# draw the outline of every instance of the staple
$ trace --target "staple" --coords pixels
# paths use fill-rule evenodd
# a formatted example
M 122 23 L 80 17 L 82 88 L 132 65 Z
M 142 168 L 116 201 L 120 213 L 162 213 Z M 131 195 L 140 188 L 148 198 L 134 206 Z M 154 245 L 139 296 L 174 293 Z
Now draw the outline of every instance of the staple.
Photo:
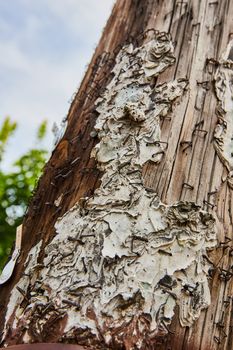
M 64 259 L 74 254 L 72 253 L 74 252 L 69 252 L 71 253 L 66 253 L 60 254 L 62 258 L 63 259 Z M 65 275 L 67 274 L 66 272 Z
M 205 137 L 208 132 L 208 131 L 205 130 L 201 128 L 199 128 L 199 127 L 204 124 L 204 120 L 199 121 L 201 122 L 196 123 L 193 131 L 193 135 L 196 131 L 201 132 L 205 133 L 204 134 Z
M 168 145 L 168 142 L 162 141 L 157 141 L 156 140 L 155 145 L 165 144 L 167 149 Z
M 152 31 L 155 36 L 158 35 L 158 30 L 157 30 L 153 28 L 151 28 L 147 29 L 145 32 L 144 30 L 144 35 L 147 35 L 150 31 L 151 33 Z
M 222 21 L 221 21 L 217 23 L 216 23 L 213 28 L 215 29 L 217 26 L 221 26 L 222 25 Z
M 115 59 L 114 58 L 110 58 L 107 63 L 107 66 L 110 67 L 114 65 L 115 63 Z M 102 73 L 106 76 L 106 72 Z
M 63 178 L 66 178 L 74 171 L 70 170 L 66 173 L 61 175 Z
M 172 256 L 172 253 L 164 250 L 163 249 L 159 249 L 158 252 L 159 253 L 170 256 Z
M 80 160 L 80 157 L 77 157 L 70 163 L 72 166 Z
M 73 191 L 69 190 L 67 191 L 63 194 L 63 198 L 65 196 L 67 196 Z
M 224 324 L 220 322 L 216 322 L 218 323 L 215 323 L 216 327 L 221 329 L 224 328 Z
M 227 282 L 233 277 L 233 273 L 228 270 L 221 268 L 219 268 L 221 272 L 220 271 L 219 278 L 219 279 L 224 280 L 226 282 Z
M 214 266 L 214 263 L 209 259 L 207 255 L 203 255 L 203 259 L 204 257 L 209 263 L 210 264 L 213 266 Z
M 226 236 L 225 237 L 225 241 L 224 242 L 220 242 L 220 245 L 225 245 L 232 241 L 232 239 L 230 237 Z
M 197 111 L 201 111 L 201 108 L 197 107 L 195 103 L 194 107 Z
M 103 188 L 107 188 L 105 187 L 109 185 L 109 183 L 112 183 L 110 182 L 114 179 L 113 178 L 109 178 L 107 182 L 103 185 Z
M 223 301 L 225 308 L 228 308 L 230 304 L 230 301 L 229 300 L 225 300 Z
M 62 209 L 62 207 L 58 207 L 56 211 L 53 213 L 52 217 L 56 216 Z
M 29 303 L 29 300 L 26 294 L 23 290 L 23 289 L 18 286 L 16 286 L 16 288 L 28 303 Z
M 127 175 L 133 174 L 141 171 L 137 169 L 134 169 L 129 171 L 128 170 Z
M 217 323 L 222 324 L 223 320 L 224 320 L 224 316 L 225 312 L 223 310 L 220 321 L 217 322 L 216 325 Z
M 221 328 L 221 334 L 223 334 L 223 338 L 227 338 L 227 334 L 223 328 Z
M 144 31 L 142 30 L 137 34 L 137 38 L 140 38 L 140 36 L 144 35 Z
M 196 131 L 204 133 L 204 136 L 206 136 L 208 132 L 209 131 L 207 131 L 203 129 L 201 129 L 195 128 L 194 131 L 195 133 Z
M 221 344 L 220 338 L 216 336 L 213 337 L 215 338 L 213 338 L 215 342 L 218 342 L 216 343 Z
M 214 2 L 209 2 L 208 6 L 209 4 L 211 6 L 212 5 L 216 5 L 220 2 L 216 1 L 212 1 Z
M 85 274 L 86 273 L 87 273 L 88 270 L 87 269 L 85 262 L 85 258 L 83 257 L 81 258 L 83 265 Z
M 228 296 L 228 300 L 224 300 L 223 303 L 226 308 L 229 307 L 230 303 L 230 300 L 232 300 L 232 297 L 230 296 Z
M 20 275 L 23 276 L 30 277 L 30 274 L 28 274 L 24 272 Z
M 116 56 L 121 49 L 122 49 L 123 45 L 124 44 L 119 44 L 114 48 L 113 52 L 115 56 Z
M 229 252 L 229 256 L 231 256 L 232 258 L 233 254 L 233 248 L 231 248 Z
M 147 192 L 156 193 L 156 190 L 153 188 L 144 186 Z
M 215 204 L 213 204 L 207 201 L 208 200 L 203 200 L 203 204 L 205 204 L 211 207 L 212 210 L 215 206 Z
M 105 260 L 104 263 L 104 267 L 106 267 L 104 268 L 109 267 L 116 263 L 116 261 L 115 260 L 109 261 Z
M 53 203 L 49 202 L 45 202 L 45 205 L 48 206 L 53 206 Z
M 63 168 L 57 168 L 56 170 L 56 174 L 61 174 L 63 170 Z
M 132 43 L 134 42 L 134 39 L 132 35 L 128 35 L 125 41 L 125 44 Z
M 124 146 L 125 144 L 129 139 L 131 135 L 129 133 L 124 140 L 123 143 Z
M 75 291 L 76 290 L 71 290 L 70 292 L 70 289 L 68 293 L 71 295 L 79 297 L 81 300 L 82 295 L 81 292 Z
M 138 239 L 138 237 L 132 237 L 130 248 L 132 253 L 136 255 L 136 256 L 140 256 L 140 254 L 139 253 L 134 251 L 134 240 Z M 148 243 L 148 240 L 147 241 Z
M 62 302 L 69 305 L 74 306 L 78 309 L 80 309 L 80 304 L 74 301 L 63 299 Z
M 54 310 L 54 306 L 52 302 L 49 302 L 46 306 L 44 310 L 40 313 L 40 317 L 44 316 L 48 310 Z
M 71 143 L 72 143 L 77 140 L 80 139 L 80 135 L 78 135 L 76 136 L 70 140 L 68 141 Z
M 171 35 L 168 33 L 164 31 L 160 32 L 157 31 L 156 34 L 158 35 L 158 39 L 162 41 L 171 40 Z
M 67 240 L 73 242 L 77 242 L 81 245 L 85 245 L 85 241 L 84 243 L 81 239 L 72 237 L 70 235 L 69 237 L 68 235 Z
M 194 186 L 191 185 L 185 182 L 184 182 L 182 186 L 184 189 L 185 187 L 188 188 L 192 190 L 194 189 Z
M 192 141 L 181 141 L 180 144 L 181 146 L 185 144 L 186 144 L 186 148 L 185 146 L 182 151 L 183 152 L 190 147 L 192 148 Z
M 119 75 L 125 73 L 127 71 L 124 69 L 122 67 L 119 73 Z
M 110 52 L 104 51 L 103 52 L 101 55 L 101 64 L 103 64 L 107 62 L 111 54 Z
M 164 20 L 166 20 L 167 16 L 170 15 L 173 11 L 172 10 L 170 11 L 164 15 Z
M 207 58 L 206 61 L 206 65 L 210 64 L 216 66 L 216 67 L 219 66 L 219 63 L 216 59 L 212 58 Z
M 136 78 L 140 78 L 141 74 L 140 69 L 136 69 L 133 73 L 135 74 L 133 75 L 135 79 Z
M 195 124 L 194 130 L 195 129 L 200 126 L 204 124 L 204 119 L 202 119 L 202 120 Z
M 197 286 L 195 286 L 195 287 L 191 285 L 186 283 L 183 288 L 184 290 L 189 292 L 191 296 L 192 294 L 193 296 L 193 292 L 196 290 Z
M 96 74 L 97 70 L 98 71 L 100 59 L 98 62 L 98 56 L 97 59 L 91 68 L 91 77 L 93 78 Z
M 209 197 L 210 196 L 211 196 L 217 193 L 219 191 L 215 190 L 207 193 Z
M 121 164 L 118 166 L 118 170 L 120 170 L 131 163 L 132 162 L 129 161 L 125 162 Z
M 97 57 L 95 62 L 95 66 L 99 66 L 100 63 L 102 58 L 102 54 L 99 54 Z
M 145 242 L 148 242 L 148 239 L 145 237 L 136 236 L 132 237 L 132 240 L 137 240 Z
M 95 172 L 93 171 L 98 170 L 96 168 L 92 167 L 85 167 L 83 168 L 80 170 L 79 170 L 82 174 L 89 173 L 91 171 Z
M 165 153 L 162 149 L 162 151 L 159 151 L 153 154 L 152 157 L 153 158 L 157 155 L 161 154 L 164 155 L 165 155 Z
M 166 100 L 167 99 L 155 98 L 154 101 L 156 103 L 165 104 L 170 106 L 171 105 L 170 101 Z M 165 89 L 166 91 L 166 87 L 165 85 Z M 140 69 L 137 70 L 140 71 Z M 165 84 L 164 82 L 163 86 Z
M 100 96 L 106 92 L 104 91 L 108 90 L 103 86 L 99 91 L 99 96 Z
M 57 188 L 57 186 L 54 182 L 50 182 L 50 186 L 51 185 L 56 188 Z
M 161 322 L 162 324 L 169 334 L 176 334 L 174 332 L 170 330 L 164 321 L 162 320 Z
M 95 234 L 84 234 L 86 235 L 82 235 L 81 238 L 91 237 L 95 237 Z
M 59 179 L 57 178 L 62 177 L 65 179 L 74 171 L 70 170 L 66 173 L 64 174 L 59 174 L 55 176 L 55 179 Z
M 209 89 L 210 91 L 210 85 L 209 87 L 210 83 L 209 85 L 210 82 L 208 80 L 200 81 L 197 80 L 196 83 L 197 81 L 197 85 L 201 85 L 203 88 L 204 89 L 208 91 Z

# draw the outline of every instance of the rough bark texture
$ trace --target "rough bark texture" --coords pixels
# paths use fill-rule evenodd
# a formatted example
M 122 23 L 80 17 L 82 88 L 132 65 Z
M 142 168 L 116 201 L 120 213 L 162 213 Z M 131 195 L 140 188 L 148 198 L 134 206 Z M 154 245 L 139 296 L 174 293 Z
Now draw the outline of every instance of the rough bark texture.
M 118 0 L 115 6 L 85 77 L 69 111 L 67 128 L 46 167 L 24 221 L 23 248 L 12 279 L 0 289 L 2 346 L 26 342 L 60 342 L 77 343 L 103 349 L 202 349 L 232 349 L 232 231 L 232 155 L 233 149 L 232 96 L 232 22 L 233 1 L 186 1 Z M 62 278 L 65 266 L 77 276 L 76 285 L 92 274 L 97 281 L 99 265 L 103 274 L 99 292 L 92 294 L 91 288 L 70 290 L 74 295 L 64 298 L 68 281 Z M 158 281 L 151 283 L 155 297 L 146 309 L 146 303 L 150 298 L 138 283 L 143 274 L 138 266 L 144 267 L 146 281 L 150 278 L 149 274 L 156 270 L 156 265 L 160 264 Z M 106 279 L 115 274 L 121 292 L 109 301 L 102 291 L 108 291 L 111 297 L 113 282 Z M 119 270 L 130 276 L 136 271 L 136 280 L 130 282 L 119 275 Z M 84 259 L 79 262 L 66 260 L 69 256 L 76 257 L 75 252 Z M 114 142 L 119 154 L 114 159 L 110 145 Z M 120 231 L 126 233 L 120 244 L 114 236 L 119 237 Z M 137 139 L 136 152 L 130 137 Z M 74 327 L 81 320 L 86 328 Z M 143 224 L 139 230 L 140 223 L 131 218 L 137 216 Z M 104 220 L 97 218 L 97 212 L 105 216 Z M 122 224 L 120 228 L 113 225 L 116 221 Z M 67 332 L 67 323 L 74 326 Z M 110 120 L 108 127 L 104 127 L 106 119 Z M 212 291 L 210 306 L 208 292 Z M 112 185 L 106 180 L 115 178 Z M 96 148 L 91 159 L 91 152 L 97 143 Z M 132 187 L 132 173 L 136 176 Z M 79 235 L 80 226 L 85 234 Z M 87 198 L 77 204 L 81 197 Z M 127 68 L 124 73 L 123 60 Z M 66 285 L 58 286 L 62 280 Z M 139 64 L 138 73 L 134 67 Z M 85 273 L 82 277 L 79 268 Z

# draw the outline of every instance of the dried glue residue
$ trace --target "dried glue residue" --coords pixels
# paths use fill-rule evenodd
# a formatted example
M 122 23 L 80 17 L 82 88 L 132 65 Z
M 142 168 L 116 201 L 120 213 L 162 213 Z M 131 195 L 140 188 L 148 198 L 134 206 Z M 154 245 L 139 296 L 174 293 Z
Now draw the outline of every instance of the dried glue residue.
M 174 313 L 174 307 L 179 304 L 180 314 L 180 321 L 183 326 L 191 326 L 210 302 L 210 294 L 207 280 L 209 265 L 208 260 L 203 257 L 216 243 L 215 222 L 212 216 L 193 203 L 181 202 L 170 205 L 164 205 L 156 194 L 145 188 L 142 177 L 142 167 L 148 161 L 159 162 L 165 151 L 160 142 L 160 119 L 168 114 L 174 102 L 184 94 L 187 84 L 185 79 L 176 80 L 153 87 L 153 79 L 175 61 L 173 54 L 173 46 L 169 36 L 163 33 L 158 33 L 155 38 L 141 47 L 135 48 L 131 45 L 124 47 L 117 56 L 113 71 L 114 75 L 103 96 L 96 101 L 96 109 L 99 113 L 95 128 L 100 141 L 92 153 L 103 173 L 100 186 L 91 198 L 86 198 L 65 214 L 56 224 L 57 235 L 45 249 L 44 266 L 41 271 L 34 288 L 39 297 L 40 311 L 44 316 L 35 320 L 33 304 L 18 310 L 18 331 L 21 324 L 25 340 L 36 340 L 35 334 L 40 334 L 41 340 L 49 325 L 49 321 L 54 314 L 66 315 L 67 319 L 60 341 L 74 341 L 103 348 L 121 346 L 128 350 L 133 349 L 145 349 L 159 333 L 166 332 Z
M 221 59 L 220 59 L 218 68 L 215 75 L 215 89 L 218 101 L 217 111 L 218 115 L 218 123 L 215 129 L 214 137 L 215 143 L 215 147 L 219 156 L 221 160 L 228 170 L 228 174 L 227 181 L 230 187 L 233 188 L 233 95 L 233 58 L 232 54 L 233 40 L 231 40 L 228 45 Z

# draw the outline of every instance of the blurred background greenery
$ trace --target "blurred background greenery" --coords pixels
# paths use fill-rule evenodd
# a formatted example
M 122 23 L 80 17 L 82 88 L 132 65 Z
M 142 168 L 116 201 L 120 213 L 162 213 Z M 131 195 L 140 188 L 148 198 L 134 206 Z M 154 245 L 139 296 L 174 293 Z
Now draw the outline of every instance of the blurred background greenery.
M 17 160 L 14 163 L 9 171 L 5 171 L 2 166 L 7 145 L 9 141 L 13 136 L 17 128 L 17 124 L 8 117 L 6 117 L 0 126 L 0 273 L 9 256 L 15 239 L 16 227 L 21 224 L 31 196 L 39 178 L 48 156 L 48 152 L 42 145 L 42 141 L 45 137 L 47 132 L 47 122 L 43 120 L 37 131 L 35 139 L 35 144 L 24 154 Z M 32 130 L 28 130 L 29 134 Z

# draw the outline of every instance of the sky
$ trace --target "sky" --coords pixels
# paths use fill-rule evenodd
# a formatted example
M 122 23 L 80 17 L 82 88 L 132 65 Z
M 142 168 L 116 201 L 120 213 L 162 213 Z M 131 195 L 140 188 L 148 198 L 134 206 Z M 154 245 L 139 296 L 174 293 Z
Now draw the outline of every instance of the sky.
M 51 150 L 53 139 L 52 128 L 54 121 L 59 125 L 63 118 L 67 115 L 72 95 L 77 89 L 79 85 L 94 51 L 113 6 L 115 0 L 0 0 L 0 124 L 5 117 L 9 116 L 18 123 L 18 129 L 8 145 L 3 164 L 3 169 L 10 169 L 11 163 L 27 150 L 35 145 L 36 129 L 43 120 L 47 118 L 49 133 L 43 145 Z

